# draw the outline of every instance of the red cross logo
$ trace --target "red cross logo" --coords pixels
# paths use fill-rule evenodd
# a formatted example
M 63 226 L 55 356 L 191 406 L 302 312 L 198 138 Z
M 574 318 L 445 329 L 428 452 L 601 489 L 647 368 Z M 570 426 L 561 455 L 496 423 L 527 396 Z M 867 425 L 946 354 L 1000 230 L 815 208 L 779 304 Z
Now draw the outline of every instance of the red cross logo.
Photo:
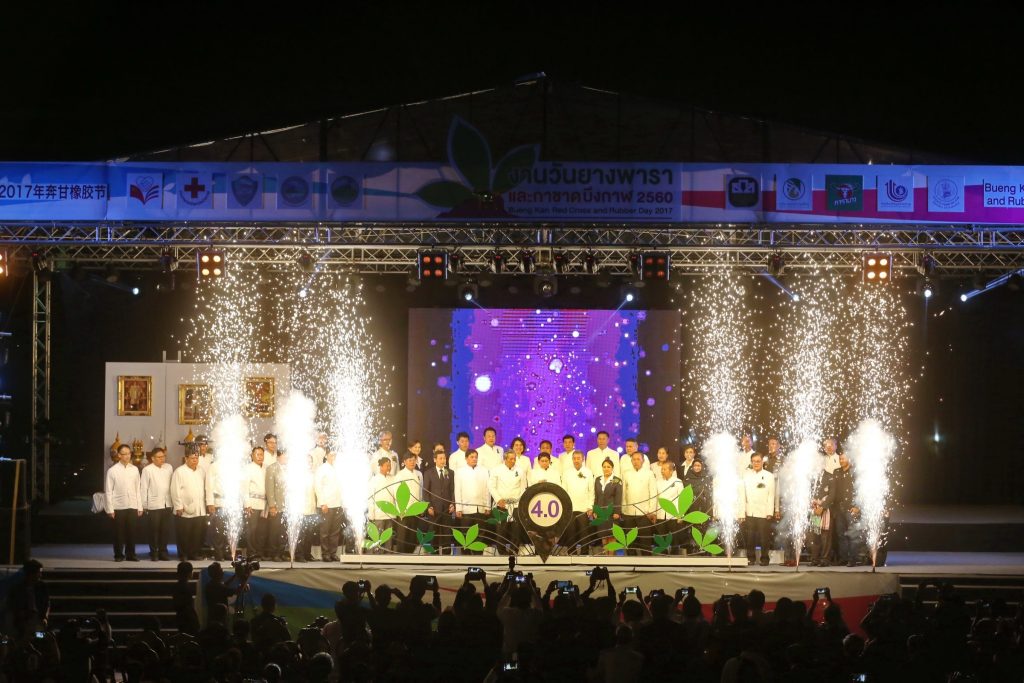
M 190 183 L 184 186 L 184 191 L 188 192 L 193 200 L 194 200 L 202 193 L 206 191 L 205 185 L 199 184 L 197 176 L 193 176 Z

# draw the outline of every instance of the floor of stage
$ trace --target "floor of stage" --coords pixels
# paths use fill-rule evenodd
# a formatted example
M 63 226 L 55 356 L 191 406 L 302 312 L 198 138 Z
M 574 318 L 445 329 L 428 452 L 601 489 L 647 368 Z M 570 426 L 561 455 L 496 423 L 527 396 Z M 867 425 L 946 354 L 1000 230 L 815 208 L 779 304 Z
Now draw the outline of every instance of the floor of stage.
M 890 551 L 886 566 L 876 568 L 876 572 L 897 574 L 1004 575 L 1024 576 L 1024 553 Z M 748 567 L 744 558 L 671 557 L 563 556 L 551 556 L 545 564 L 539 557 L 517 557 L 517 567 L 591 567 L 597 564 L 628 571 L 725 571 L 760 573 L 768 572 L 791 573 L 798 569 L 774 564 L 766 567 Z M 177 561 L 155 562 L 148 560 L 148 553 L 139 552 L 139 563 L 114 563 L 109 545 L 95 544 L 46 544 L 33 547 L 32 556 L 48 567 L 56 569 L 106 569 L 117 567 L 134 570 L 152 568 L 167 569 L 175 566 Z M 507 565 L 507 556 L 495 556 L 344 555 L 340 562 L 328 563 L 318 561 L 294 564 L 295 569 L 409 568 L 418 567 L 462 567 L 469 566 L 498 567 Z M 799 572 L 851 573 L 872 572 L 871 567 L 831 567 L 823 568 L 801 565 Z M 289 563 L 262 561 L 262 565 L 269 569 L 287 568 Z M 199 569 L 207 565 L 207 561 L 194 562 Z

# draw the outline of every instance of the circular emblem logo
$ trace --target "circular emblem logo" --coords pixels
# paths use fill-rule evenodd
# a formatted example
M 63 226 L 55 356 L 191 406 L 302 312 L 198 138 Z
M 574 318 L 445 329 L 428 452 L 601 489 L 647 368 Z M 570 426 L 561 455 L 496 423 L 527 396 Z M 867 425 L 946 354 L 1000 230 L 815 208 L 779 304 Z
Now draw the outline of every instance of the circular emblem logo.
M 806 192 L 806 187 L 803 181 L 798 178 L 787 178 L 783 185 L 783 193 L 786 198 L 791 201 L 797 201 L 803 198 Z
M 346 206 L 350 205 L 358 199 L 360 191 L 360 185 L 355 179 L 349 176 L 339 176 L 330 184 L 330 193 L 333 200 L 340 205 Z
M 931 194 L 932 202 L 936 207 L 946 209 L 952 209 L 958 206 L 960 201 L 960 193 L 959 188 L 956 182 L 949 178 L 939 178 L 931 188 Z
M 292 176 L 287 178 L 281 183 L 280 194 L 284 202 L 291 206 L 298 206 L 304 203 L 309 195 L 309 184 L 307 180 L 299 176 Z

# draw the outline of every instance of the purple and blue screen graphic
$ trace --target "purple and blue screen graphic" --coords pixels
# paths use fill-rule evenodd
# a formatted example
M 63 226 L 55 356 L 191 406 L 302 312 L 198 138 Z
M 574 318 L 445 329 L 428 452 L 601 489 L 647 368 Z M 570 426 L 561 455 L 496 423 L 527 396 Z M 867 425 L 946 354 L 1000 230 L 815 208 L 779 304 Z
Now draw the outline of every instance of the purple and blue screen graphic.
M 559 453 L 563 434 L 573 434 L 578 449 L 594 448 L 597 431 L 607 431 L 615 448 L 634 435 L 650 447 L 677 445 L 679 434 L 679 360 L 678 311 L 547 309 L 410 309 L 409 435 L 427 441 L 446 441 L 450 446 L 459 432 L 469 432 L 473 446 L 481 444 L 486 427 L 496 428 L 499 444 L 507 446 L 515 435 L 525 438 L 529 455 L 536 454 L 541 439 L 551 440 Z

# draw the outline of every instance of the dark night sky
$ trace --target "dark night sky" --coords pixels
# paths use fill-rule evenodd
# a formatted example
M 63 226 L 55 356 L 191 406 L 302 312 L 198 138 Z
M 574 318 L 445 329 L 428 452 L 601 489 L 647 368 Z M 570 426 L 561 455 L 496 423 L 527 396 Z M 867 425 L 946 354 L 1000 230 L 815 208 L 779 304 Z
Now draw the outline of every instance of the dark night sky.
M 0 157 L 14 160 L 103 158 L 306 120 L 510 83 L 517 76 L 543 70 L 553 79 L 737 113 L 749 114 L 982 162 L 1020 163 L 1024 158 L 1024 143 L 1018 133 L 1021 100 L 1016 56 L 1019 17 L 1005 13 L 972 16 L 939 2 L 901 17 L 897 10 L 845 3 L 831 9 L 735 9 L 707 18 L 687 9 L 626 3 L 577 5 L 516 3 L 496 9 L 489 3 L 400 5 L 347 2 L 326 10 L 303 3 L 284 3 L 248 14 L 250 6 L 212 9 L 205 4 L 165 6 L 145 2 L 123 7 L 48 9 L 46 17 L 9 15 L 3 26 L 4 66 L 0 90 Z

